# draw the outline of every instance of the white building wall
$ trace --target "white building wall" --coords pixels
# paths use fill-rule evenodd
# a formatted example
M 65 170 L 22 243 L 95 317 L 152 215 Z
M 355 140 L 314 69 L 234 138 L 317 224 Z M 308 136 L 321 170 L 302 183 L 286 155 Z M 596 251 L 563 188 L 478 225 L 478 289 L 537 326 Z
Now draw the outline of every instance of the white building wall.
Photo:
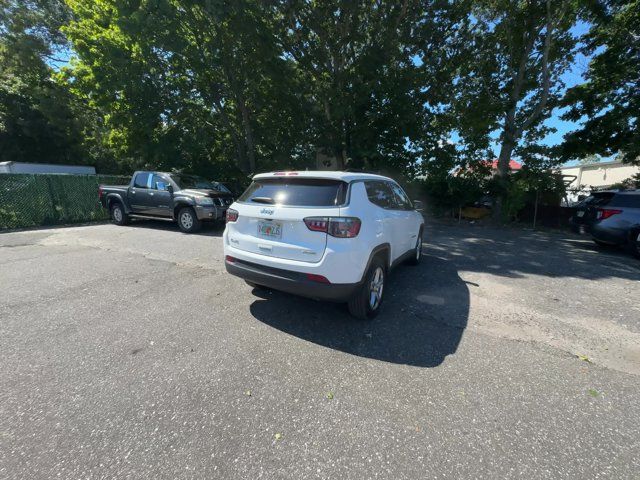
M 592 164 L 581 165 L 559 168 L 562 175 L 577 177 L 567 187 L 569 204 L 576 202 L 579 195 L 586 195 L 593 189 L 605 189 L 632 177 L 640 172 L 640 166 L 635 166 L 618 162 L 604 162 Z

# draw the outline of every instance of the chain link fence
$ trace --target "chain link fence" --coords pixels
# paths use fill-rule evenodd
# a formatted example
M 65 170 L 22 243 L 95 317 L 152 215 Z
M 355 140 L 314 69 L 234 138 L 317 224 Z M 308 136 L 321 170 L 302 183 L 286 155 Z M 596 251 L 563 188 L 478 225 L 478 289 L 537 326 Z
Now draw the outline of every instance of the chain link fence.
M 100 206 L 98 198 L 98 184 L 129 184 L 129 177 L 102 175 L 27 174 L 0 174 L 0 230 L 75 223 L 81 223 L 108 219 L 108 213 Z

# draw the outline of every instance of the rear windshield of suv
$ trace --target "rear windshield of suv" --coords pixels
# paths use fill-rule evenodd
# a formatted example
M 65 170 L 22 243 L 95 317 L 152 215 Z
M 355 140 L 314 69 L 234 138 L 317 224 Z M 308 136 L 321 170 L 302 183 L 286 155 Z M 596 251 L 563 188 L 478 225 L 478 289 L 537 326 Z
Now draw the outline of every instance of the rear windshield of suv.
M 630 193 L 620 193 L 615 195 L 607 205 L 607 206 L 612 207 L 621 207 L 636 208 L 640 208 L 640 194 Z
M 578 206 L 589 206 L 593 207 L 602 206 L 606 205 L 614 196 L 616 192 L 593 192 L 592 195 L 583 200 Z
M 248 203 L 273 204 L 288 206 L 320 206 L 324 207 L 341 205 L 345 203 L 347 183 L 338 180 L 299 178 L 267 178 L 254 181 L 237 201 Z

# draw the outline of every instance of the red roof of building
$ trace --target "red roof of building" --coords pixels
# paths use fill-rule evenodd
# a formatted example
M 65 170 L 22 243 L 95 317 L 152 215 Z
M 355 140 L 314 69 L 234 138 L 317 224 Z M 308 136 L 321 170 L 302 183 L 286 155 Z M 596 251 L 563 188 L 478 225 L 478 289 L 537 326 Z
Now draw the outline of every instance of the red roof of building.
M 509 162 L 509 168 L 512 170 L 519 170 L 522 168 L 522 164 L 512 159 Z M 497 170 L 498 168 L 498 161 L 497 159 L 492 161 L 492 169 Z

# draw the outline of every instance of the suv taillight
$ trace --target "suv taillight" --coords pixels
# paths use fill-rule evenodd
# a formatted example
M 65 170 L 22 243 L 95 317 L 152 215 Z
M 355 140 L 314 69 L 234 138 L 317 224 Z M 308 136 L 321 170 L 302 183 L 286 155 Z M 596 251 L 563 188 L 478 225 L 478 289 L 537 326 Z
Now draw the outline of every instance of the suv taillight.
M 353 217 L 309 217 L 304 219 L 305 223 L 310 230 L 315 231 L 324 232 L 332 236 L 339 238 L 352 238 L 357 236 L 361 227 L 361 222 L 359 218 Z
M 237 211 L 233 209 L 227 209 L 226 214 L 226 222 L 236 222 L 239 216 L 238 211 Z
M 622 210 L 616 209 L 612 209 L 598 208 L 596 216 L 597 220 L 603 220 L 608 218 L 614 215 L 622 213 Z

